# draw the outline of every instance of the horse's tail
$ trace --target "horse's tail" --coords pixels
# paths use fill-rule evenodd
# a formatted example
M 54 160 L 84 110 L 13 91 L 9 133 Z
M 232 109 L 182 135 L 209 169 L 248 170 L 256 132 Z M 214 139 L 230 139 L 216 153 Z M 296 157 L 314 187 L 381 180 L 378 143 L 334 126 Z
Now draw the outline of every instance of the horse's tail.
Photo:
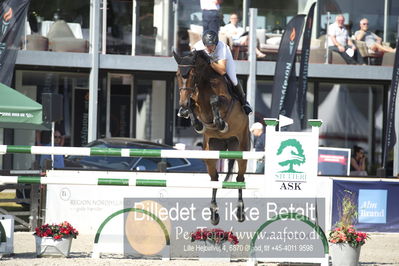
M 228 169 L 225 179 L 225 181 L 230 181 L 230 178 L 233 172 L 234 162 L 235 164 L 235 159 L 229 159 L 228 162 Z

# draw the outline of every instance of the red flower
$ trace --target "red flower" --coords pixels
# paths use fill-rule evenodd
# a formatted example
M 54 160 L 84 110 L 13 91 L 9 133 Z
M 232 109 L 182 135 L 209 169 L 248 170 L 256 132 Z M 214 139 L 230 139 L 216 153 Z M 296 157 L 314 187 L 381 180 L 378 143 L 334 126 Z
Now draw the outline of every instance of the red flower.
M 357 247 L 362 245 L 365 244 L 365 240 L 369 238 L 368 234 L 363 232 L 357 232 L 353 225 L 349 225 L 351 226 L 341 226 L 332 230 L 329 235 L 329 242 L 334 243 L 347 243 L 354 247 Z
M 70 237 L 76 238 L 78 234 L 77 230 L 71 226 L 71 224 L 67 222 L 64 222 L 60 224 L 51 224 L 53 225 L 45 224 L 36 228 L 35 229 L 34 235 L 36 235 L 39 237 L 53 237 L 54 239 L 58 239 Z
M 226 241 L 227 241 L 233 244 L 237 244 L 238 242 L 238 238 L 231 232 L 225 232 L 224 230 L 217 228 L 210 229 L 210 230 L 205 228 L 201 228 L 191 234 L 191 241 L 194 242 L 195 240 L 199 240 L 208 241 L 214 244 L 220 244 Z

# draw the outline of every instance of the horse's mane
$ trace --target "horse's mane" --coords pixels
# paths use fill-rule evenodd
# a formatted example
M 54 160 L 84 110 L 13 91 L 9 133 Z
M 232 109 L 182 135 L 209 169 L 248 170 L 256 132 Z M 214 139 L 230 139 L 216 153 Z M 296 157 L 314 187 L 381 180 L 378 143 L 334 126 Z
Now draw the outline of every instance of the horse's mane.
M 193 51 L 192 54 L 194 58 L 194 63 L 196 67 L 196 72 L 199 83 L 201 81 L 208 81 L 213 78 L 216 78 L 221 77 L 219 78 L 223 77 L 215 71 L 207 62 L 205 58 L 209 58 L 209 56 L 204 50 L 201 50 L 197 51 Z

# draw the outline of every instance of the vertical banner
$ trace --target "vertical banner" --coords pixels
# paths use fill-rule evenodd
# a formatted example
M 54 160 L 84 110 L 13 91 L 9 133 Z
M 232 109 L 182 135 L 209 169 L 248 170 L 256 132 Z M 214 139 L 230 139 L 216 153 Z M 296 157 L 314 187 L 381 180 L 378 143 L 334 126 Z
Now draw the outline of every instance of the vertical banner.
M 88 142 L 88 119 L 89 93 L 89 89 L 84 89 L 76 88 L 73 95 L 75 106 L 73 115 L 74 119 L 73 126 L 74 129 L 73 134 L 73 146 L 78 147 L 85 146 Z
M 387 156 L 390 149 L 392 149 L 396 142 L 395 119 L 395 107 L 399 77 L 399 55 L 398 50 L 396 50 L 395 57 L 394 65 L 391 84 L 390 91 L 389 100 L 389 104 L 387 118 L 387 124 L 385 132 L 385 137 L 382 162 L 383 160 L 383 167 L 386 168 L 387 160 Z M 399 35 L 396 44 L 398 48 L 399 42 Z
M 13 71 L 21 39 L 29 4 L 29 0 L 6 0 L 0 2 L 0 82 L 8 86 L 11 85 Z
M 307 82 L 308 78 L 308 71 L 310 51 L 311 38 L 314 14 L 314 10 L 316 2 L 312 4 L 312 5 L 308 13 L 305 26 L 303 39 L 302 44 L 302 49 L 301 56 L 300 69 L 298 85 L 298 113 L 302 128 L 304 127 L 304 123 L 306 104 L 306 95 L 308 86 Z
M 289 102 L 295 102 L 296 94 L 296 86 L 289 86 L 293 81 L 295 77 L 295 68 L 294 68 L 296 53 L 302 32 L 305 15 L 297 15 L 289 22 L 283 34 L 281 42 L 279 47 L 278 56 L 276 64 L 272 98 L 271 117 L 277 118 L 279 114 L 290 116 L 292 109 L 292 105 L 288 105 Z

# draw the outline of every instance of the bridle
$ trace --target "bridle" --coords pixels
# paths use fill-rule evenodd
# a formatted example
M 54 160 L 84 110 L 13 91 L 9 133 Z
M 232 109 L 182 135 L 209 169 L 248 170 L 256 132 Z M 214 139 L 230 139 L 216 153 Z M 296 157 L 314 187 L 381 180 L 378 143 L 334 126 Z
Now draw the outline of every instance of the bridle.
M 182 73 L 181 75 L 182 77 L 183 87 L 179 87 L 179 91 L 186 90 L 191 91 L 190 96 L 197 90 L 197 84 L 198 83 L 194 82 L 194 87 L 187 87 L 186 84 L 187 79 L 183 77 Z M 178 67 L 178 68 L 185 67 L 195 68 L 196 66 L 192 64 L 187 65 L 183 65 L 179 64 Z M 195 81 L 195 74 L 193 74 L 193 78 Z

